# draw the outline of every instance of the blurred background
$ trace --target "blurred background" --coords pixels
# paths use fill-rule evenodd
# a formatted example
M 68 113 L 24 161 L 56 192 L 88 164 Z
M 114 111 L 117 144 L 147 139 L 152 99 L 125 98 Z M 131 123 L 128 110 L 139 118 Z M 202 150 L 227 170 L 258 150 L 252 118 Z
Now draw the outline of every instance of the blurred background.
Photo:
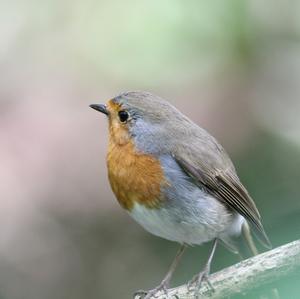
M 105 154 L 107 142 L 107 128 L 106 119 L 87 106 L 92 103 L 101 103 L 123 91 L 134 90 L 147 90 L 164 97 L 216 137 L 230 153 L 242 180 L 255 200 L 262 215 L 265 228 L 275 246 L 300 238 L 299 168 L 300 164 L 300 2 L 291 0 L 261 1 L 257 0 L 161 1 L 130 0 L 126 1 L 59 1 L 13 0 L 0 2 L 0 73 L 0 264 L 0 299 L 96 299 L 131 298 L 134 291 L 141 288 L 148 289 L 158 284 L 165 273 L 177 249 L 177 244 L 154 237 L 135 224 L 119 206 L 110 189 L 106 175 Z M 189 249 L 174 278 L 174 285 L 182 284 L 200 270 L 208 253 L 209 245 Z M 290 277 L 277 285 L 283 298 L 299 298 L 299 277 Z M 237 258 L 219 246 L 213 268 L 213 272 L 236 262 Z M 246 298 L 255 298 L 254 293 Z

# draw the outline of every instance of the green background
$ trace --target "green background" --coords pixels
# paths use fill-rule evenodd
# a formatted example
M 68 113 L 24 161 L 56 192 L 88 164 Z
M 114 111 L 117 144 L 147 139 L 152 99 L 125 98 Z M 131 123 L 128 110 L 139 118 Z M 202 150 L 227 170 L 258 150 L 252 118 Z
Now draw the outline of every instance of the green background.
M 135 290 L 151 288 L 158 284 L 165 273 L 177 249 L 177 244 L 151 236 L 130 219 L 118 205 L 109 187 L 106 175 L 105 154 L 107 142 L 107 121 L 87 106 L 92 103 L 104 102 L 124 90 L 148 90 L 165 98 L 214 135 L 230 153 L 241 179 L 255 200 L 263 218 L 263 222 L 273 244 L 277 246 L 299 238 L 300 232 L 299 168 L 300 164 L 300 54 L 300 4 L 296 1 L 221 0 L 203 1 L 193 0 L 137 1 L 53 1 L 13 0 L 0 3 L 1 37 L 0 60 L 0 195 L 0 299 L 7 299 L 91 299 L 130 298 Z M 184 283 L 201 269 L 210 245 L 190 248 L 174 277 L 174 286 Z M 300 298 L 299 277 L 291 277 L 277 283 L 282 299 Z M 219 246 L 213 265 L 213 272 L 234 263 L 237 258 Z M 257 298 L 254 293 L 244 298 Z

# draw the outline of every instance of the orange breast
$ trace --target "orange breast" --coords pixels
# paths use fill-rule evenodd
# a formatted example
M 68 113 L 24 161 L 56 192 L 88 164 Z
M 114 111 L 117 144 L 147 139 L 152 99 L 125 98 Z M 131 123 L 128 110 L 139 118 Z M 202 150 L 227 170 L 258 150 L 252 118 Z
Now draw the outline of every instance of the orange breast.
M 111 137 L 109 145 L 107 160 L 109 180 L 113 191 L 122 207 L 128 210 L 131 210 L 135 202 L 137 202 L 150 208 L 157 208 L 161 202 L 160 190 L 162 185 L 166 184 L 161 166 L 159 161 L 151 156 L 137 153 L 131 141 L 125 144 L 115 143 Z

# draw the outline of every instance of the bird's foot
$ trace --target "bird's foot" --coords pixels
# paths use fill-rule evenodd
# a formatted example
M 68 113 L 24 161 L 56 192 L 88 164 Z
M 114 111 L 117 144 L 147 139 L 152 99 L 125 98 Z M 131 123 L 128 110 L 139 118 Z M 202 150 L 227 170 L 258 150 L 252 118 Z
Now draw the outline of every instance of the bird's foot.
M 209 274 L 210 271 L 208 267 L 205 267 L 205 269 L 195 276 L 188 284 L 188 290 L 190 293 L 193 289 L 195 296 L 196 297 L 194 298 L 199 299 L 199 295 L 201 287 L 203 282 L 206 282 L 210 291 L 214 293 L 214 289 L 208 278 Z
M 134 293 L 134 299 L 152 299 L 157 297 L 157 295 L 161 295 L 163 293 L 165 296 L 165 298 L 169 298 L 169 293 L 168 291 L 169 283 L 163 281 L 159 286 L 152 290 L 146 291 L 138 291 Z

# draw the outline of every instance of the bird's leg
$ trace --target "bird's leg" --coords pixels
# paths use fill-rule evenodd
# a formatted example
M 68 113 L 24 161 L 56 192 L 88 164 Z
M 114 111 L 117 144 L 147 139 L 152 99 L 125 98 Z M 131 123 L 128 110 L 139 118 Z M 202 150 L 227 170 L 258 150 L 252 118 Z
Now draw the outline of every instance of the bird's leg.
M 194 288 L 195 295 L 195 299 L 199 297 L 199 292 L 203 281 L 206 281 L 210 288 L 213 290 L 213 286 L 210 283 L 208 279 L 208 276 L 210 273 L 211 264 L 216 250 L 217 244 L 217 239 L 215 239 L 208 259 L 202 271 L 193 278 L 188 284 L 188 289 L 191 290 L 191 288 Z
M 186 244 L 183 244 L 178 251 L 170 267 L 170 268 L 165 277 L 162 281 L 159 286 L 152 290 L 148 291 L 139 291 L 134 294 L 134 298 L 138 298 L 149 299 L 156 295 L 158 293 L 162 291 L 164 292 L 167 297 L 168 297 L 168 288 L 172 277 L 175 271 L 184 252 L 186 248 Z

